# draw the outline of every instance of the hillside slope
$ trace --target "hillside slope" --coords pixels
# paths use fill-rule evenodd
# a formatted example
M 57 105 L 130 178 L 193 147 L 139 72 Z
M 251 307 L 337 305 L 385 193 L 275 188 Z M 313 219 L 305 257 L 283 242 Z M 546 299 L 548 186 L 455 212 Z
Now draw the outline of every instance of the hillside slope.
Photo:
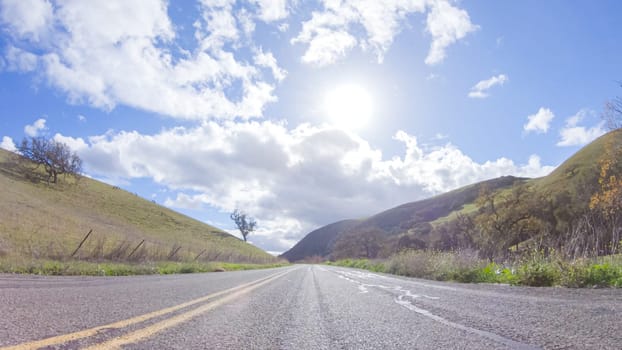
M 475 202 L 483 186 L 499 194 L 508 189 L 515 183 L 520 182 L 528 184 L 536 191 L 554 200 L 555 205 L 571 207 L 577 211 L 588 206 L 589 199 L 598 187 L 599 169 L 599 161 L 609 145 L 622 143 L 622 130 L 617 130 L 602 136 L 578 151 L 548 175 L 537 179 L 523 179 L 510 176 L 505 176 L 471 185 L 427 199 L 404 204 L 377 214 L 363 220 L 353 221 L 351 226 L 347 226 L 338 232 L 333 229 L 333 224 L 318 229 L 309 234 L 282 256 L 292 261 L 299 260 L 311 255 L 320 254 L 325 257 L 330 257 L 331 249 L 338 236 L 344 233 L 362 231 L 367 228 L 374 228 L 391 237 L 407 234 L 430 241 L 430 237 L 426 236 L 435 225 L 455 219 L 457 213 L 469 214 L 477 210 Z M 326 231 L 331 232 L 331 235 L 317 233 Z M 328 247 L 323 250 L 316 247 Z M 332 243 L 328 244 L 328 238 Z
M 345 220 L 327 225 L 320 228 L 309 233 L 293 247 L 280 256 L 290 261 L 299 261 L 311 256 L 320 256 L 324 257 L 329 255 L 333 247 L 335 242 L 339 235 L 357 226 L 360 221 L 358 220 Z
M 622 142 L 622 128 L 608 133 L 598 138 L 578 151 L 559 166 L 547 176 L 533 180 L 533 182 L 540 190 L 554 192 L 571 191 L 576 195 L 582 195 L 581 191 L 592 191 L 597 184 L 600 170 L 599 166 L 599 162 L 604 153 L 606 148 L 611 145 Z
M 243 262 L 268 262 L 275 259 L 268 253 L 217 228 L 203 223 L 116 187 L 88 178 L 81 178 L 77 183 L 69 177 L 57 184 L 49 184 L 23 171 L 24 162 L 12 153 L 0 149 L 0 187 L 2 191 L 0 198 L 0 255 L 12 255 L 36 258 L 61 258 L 70 255 L 90 229 L 94 231 L 77 254 L 82 257 L 125 259 L 141 241 L 145 241 L 134 255 L 149 258 L 193 259 L 202 252 L 200 259 Z
M 340 235 L 346 232 L 371 227 L 379 228 L 388 235 L 395 235 L 411 231 L 425 232 L 430 230 L 430 223 L 438 219 L 449 215 L 455 211 L 461 210 L 476 199 L 482 187 L 486 186 L 493 190 L 511 187 L 515 182 L 525 180 L 516 177 L 506 176 L 471 185 L 440 195 L 419 201 L 407 203 L 382 212 L 365 219 L 357 220 L 345 220 L 330 224 L 313 231 L 307 235 L 293 247 L 281 256 L 291 261 L 298 261 L 310 256 L 319 255 L 327 258 L 332 251 L 335 242 Z
M 506 176 L 498 178 L 484 181 L 470 185 L 436 196 L 423 200 L 407 203 L 385 211 L 375 215 L 361 222 L 359 226 L 366 227 L 370 226 L 379 228 L 389 234 L 397 234 L 412 229 L 419 229 L 426 230 L 425 223 L 430 223 L 440 218 L 448 216 L 453 212 L 462 210 L 465 206 L 474 202 L 485 185 L 492 191 L 510 187 L 516 182 L 526 180 L 510 176 Z

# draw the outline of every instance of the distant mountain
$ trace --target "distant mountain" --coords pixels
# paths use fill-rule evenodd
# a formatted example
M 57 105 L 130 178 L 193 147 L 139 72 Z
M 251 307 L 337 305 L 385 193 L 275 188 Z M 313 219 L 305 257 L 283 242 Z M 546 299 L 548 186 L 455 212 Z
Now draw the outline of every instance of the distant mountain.
M 290 261 L 297 261 L 302 260 L 308 257 L 317 256 L 325 257 L 329 255 L 333 247 L 336 240 L 340 234 L 349 230 L 357 226 L 360 221 L 358 220 L 345 220 L 330 224 L 313 231 L 308 234 L 292 248 L 280 256 Z
M 585 208 L 598 185 L 599 169 L 599 161 L 609 143 L 622 141 L 622 131 L 618 130 L 602 136 L 580 150 L 558 167 L 550 174 L 541 178 L 529 179 L 506 176 L 469 185 L 428 199 L 407 203 L 360 220 L 345 220 L 322 227 L 311 232 L 282 256 L 293 262 L 315 255 L 329 258 L 336 240 L 344 233 L 360 231 L 370 228 L 378 229 L 388 237 L 398 236 L 407 234 L 416 237 L 430 239 L 426 234 L 430 232 L 434 226 L 455 220 L 457 213 L 469 214 L 478 210 L 475 202 L 484 186 L 495 193 L 501 193 L 518 183 L 530 184 L 537 191 L 551 198 L 561 198 L 566 202 L 561 204 L 578 208 Z M 564 197 L 559 196 L 563 193 Z

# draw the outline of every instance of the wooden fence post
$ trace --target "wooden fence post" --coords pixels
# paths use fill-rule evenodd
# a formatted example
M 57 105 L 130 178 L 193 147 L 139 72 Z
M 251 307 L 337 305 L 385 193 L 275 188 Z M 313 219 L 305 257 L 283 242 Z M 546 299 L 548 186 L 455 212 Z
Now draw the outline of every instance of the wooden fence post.
M 74 256 L 82 246 L 84 243 L 86 241 L 93 231 L 93 229 L 91 229 L 83 239 L 78 246 L 71 255 L 71 257 L 75 257 Z
M 143 239 L 134 249 L 128 256 L 127 259 L 129 259 L 138 249 L 145 241 L 145 239 Z

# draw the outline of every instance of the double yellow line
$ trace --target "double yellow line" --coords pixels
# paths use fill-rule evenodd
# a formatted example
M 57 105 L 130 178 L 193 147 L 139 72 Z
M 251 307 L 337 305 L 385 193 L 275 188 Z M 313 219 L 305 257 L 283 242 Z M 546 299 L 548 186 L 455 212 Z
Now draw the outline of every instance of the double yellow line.
M 105 342 L 93 345 L 85 349 L 118 349 L 123 345 L 134 343 L 167 329 L 189 320 L 221 305 L 227 303 L 292 271 L 291 269 L 284 272 L 279 272 L 263 278 L 225 290 L 211 294 L 177 305 L 131 318 L 104 325 L 91 328 L 76 332 L 1 348 L 0 350 L 19 350 L 34 349 L 66 343 L 97 335 L 101 330 L 120 329 L 125 328 L 151 319 L 169 314 L 191 306 L 201 304 L 190 310 L 154 323 L 129 333 L 114 338 Z M 224 295 L 223 297 L 211 302 L 200 304 L 215 299 Z

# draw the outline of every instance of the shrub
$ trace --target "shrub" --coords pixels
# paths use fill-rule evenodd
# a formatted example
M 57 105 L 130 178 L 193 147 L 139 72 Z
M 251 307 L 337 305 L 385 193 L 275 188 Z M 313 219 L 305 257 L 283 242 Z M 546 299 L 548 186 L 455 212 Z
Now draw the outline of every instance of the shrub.
M 600 261 L 591 261 L 582 259 L 574 261 L 565 265 L 564 268 L 561 284 L 568 287 L 602 287 L 609 286 L 622 287 L 622 264 L 616 262 L 611 258 L 601 258 Z
M 531 286 L 552 286 L 560 282 L 561 275 L 559 270 L 552 263 L 545 261 L 532 261 L 519 266 L 517 270 L 517 275 L 516 284 Z

